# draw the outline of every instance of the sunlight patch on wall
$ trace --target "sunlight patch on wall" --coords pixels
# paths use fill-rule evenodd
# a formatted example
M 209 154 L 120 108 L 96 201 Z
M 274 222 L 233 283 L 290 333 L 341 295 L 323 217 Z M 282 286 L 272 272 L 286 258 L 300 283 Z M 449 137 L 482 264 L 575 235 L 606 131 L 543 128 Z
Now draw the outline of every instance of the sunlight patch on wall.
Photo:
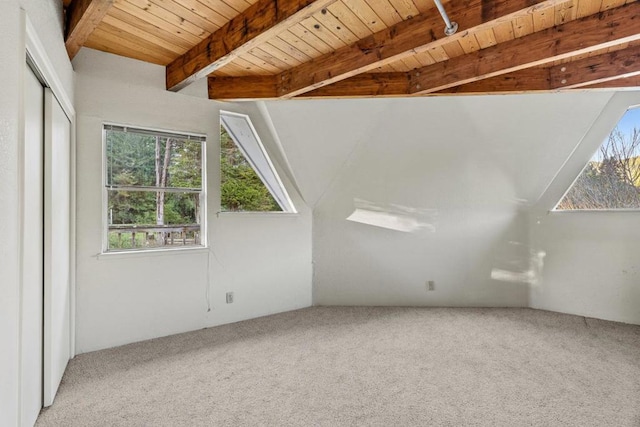
M 532 249 L 528 249 L 528 269 L 512 269 L 492 268 L 490 278 L 497 281 L 535 285 L 538 283 L 542 275 L 544 264 L 544 259 L 546 256 L 546 252 L 541 250 L 536 251 Z M 518 242 L 509 242 L 510 246 L 516 247 L 522 244 Z
M 437 210 L 433 209 L 427 209 L 415 208 L 394 204 L 379 204 L 356 198 L 354 202 L 355 211 L 346 219 L 350 221 L 406 233 L 413 233 L 417 234 L 426 233 L 432 233 L 436 231 L 436 226 Z

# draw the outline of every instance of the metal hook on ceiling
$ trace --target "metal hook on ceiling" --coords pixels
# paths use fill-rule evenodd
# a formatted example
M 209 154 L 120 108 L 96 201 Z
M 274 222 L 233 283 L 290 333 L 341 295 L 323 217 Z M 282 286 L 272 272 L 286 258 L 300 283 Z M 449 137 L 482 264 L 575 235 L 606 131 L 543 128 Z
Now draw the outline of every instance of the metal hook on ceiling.
M 456 33 L 458 29 L 458 23 L 450 21 L 446 11 L 443 6 L 440 0 L 433 0 L 435 4 L 445 23 L 445 28 L 444 32 L 446 36 L 450 36 Z

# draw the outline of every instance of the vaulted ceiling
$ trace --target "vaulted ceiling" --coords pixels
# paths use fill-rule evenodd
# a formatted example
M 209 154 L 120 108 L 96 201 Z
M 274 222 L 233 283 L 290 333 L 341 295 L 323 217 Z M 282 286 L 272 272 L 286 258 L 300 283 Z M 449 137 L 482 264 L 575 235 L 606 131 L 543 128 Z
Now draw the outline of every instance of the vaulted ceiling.
M 445 23 L 432 0 L 63 0 L 67 16 L 66 44 L 70 59 L 84 46 L 165 66 L 167 90 L 177 90 L 200 78 L 208 77 L 209 98 L 224 100 L 343 97 L 414 96 L 433 94 L 499 93 L 617 88 L 640 88 L 640 3 L 633 0 L 451 0 L 442 2 L 448 16 L 459 28 L 453 35 L 445 35 Z

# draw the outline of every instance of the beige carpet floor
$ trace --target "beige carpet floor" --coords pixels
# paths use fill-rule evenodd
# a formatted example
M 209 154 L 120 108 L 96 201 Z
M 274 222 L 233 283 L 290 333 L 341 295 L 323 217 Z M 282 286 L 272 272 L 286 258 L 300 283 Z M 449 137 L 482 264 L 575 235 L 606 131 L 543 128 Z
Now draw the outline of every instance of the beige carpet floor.
M 462 426 L 640 426 L 640 327 L 530 309 L 495 309 L 316 307 L 139 343 L 78 356 L 70 362 L 54 405 L 41 413 L 36 426 Z

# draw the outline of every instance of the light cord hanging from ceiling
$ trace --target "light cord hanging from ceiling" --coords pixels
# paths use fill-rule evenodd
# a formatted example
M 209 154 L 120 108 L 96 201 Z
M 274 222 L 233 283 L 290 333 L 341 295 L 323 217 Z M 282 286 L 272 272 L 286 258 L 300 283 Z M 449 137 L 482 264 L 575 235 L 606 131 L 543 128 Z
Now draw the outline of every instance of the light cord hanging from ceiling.
M 445 23 L 445 35 L 450 36 L 456 33 L 458 29 L 458 23 L 450 21 L 446 11 L 443 6 L 440 0 L 434 0 L 434 2 Z

